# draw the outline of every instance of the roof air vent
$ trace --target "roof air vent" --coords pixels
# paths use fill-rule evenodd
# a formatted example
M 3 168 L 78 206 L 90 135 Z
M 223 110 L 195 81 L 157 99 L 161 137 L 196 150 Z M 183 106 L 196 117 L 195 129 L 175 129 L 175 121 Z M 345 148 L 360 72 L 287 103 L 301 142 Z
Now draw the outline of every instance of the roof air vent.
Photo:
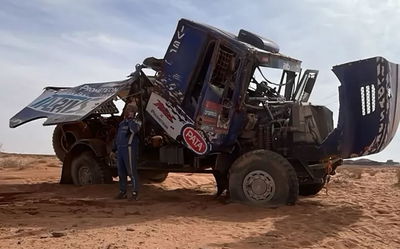
M 268 51 L 268 52 L 277 53 L 279 52 L 279 45 L 274 42 L 270 40 L 257 35 L 248 31 L 241 29 L 239 32 L 238 39 L 243 42 L 247 43 L 256 47 L 260 49 Z

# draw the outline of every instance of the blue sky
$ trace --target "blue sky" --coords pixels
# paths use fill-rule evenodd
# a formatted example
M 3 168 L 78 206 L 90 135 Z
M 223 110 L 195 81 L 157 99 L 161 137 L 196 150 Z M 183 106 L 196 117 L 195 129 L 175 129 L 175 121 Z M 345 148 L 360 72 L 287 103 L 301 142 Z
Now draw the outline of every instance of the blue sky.
M 162 57 L 170 41 L 178 20 L 182 17 L 209 24 L 234 33 L 243 28 L 271 39 L 279 44 L 283 53 L 302 60 L 304 68 L 311 68 L 320 70 L 318 81 L 311 98 L 312 103 L 326 105 L 336 113 L 338 108 L 337 89 L 339 82 L 330 70 L 332 66 L 350 61 L 381 55 L 393 62 L 400 63 L 400 33 L 397 28 L 400 23 L 400 2 L 395 0 L 381 1 L 364 0 L 330 1 L 317 0 L 291 1 L 211 1 L 151 0 L 147 1 L 125 0 L 84 0 L 80 1 L 60 0 L 42 0 L 20 1 L 2 0 L 0 11 L 0 112 L 0 141 L 3 145 L 3 150 L 13 152 L 52 153 L 51 142 L 52 127 L 42 127 L 43 120 L 34 121 L 15 129 L 8 128 L 8 119 L 39 95 L 45 86 L 75 86 L 82 83 L 109 81 L 123 79 L 133 70 L 135 64 L 149 56 Z M 392 159 L 400 160 L 400 134 L 393 141 L 384 152 L 371 158 L 380 160 Z

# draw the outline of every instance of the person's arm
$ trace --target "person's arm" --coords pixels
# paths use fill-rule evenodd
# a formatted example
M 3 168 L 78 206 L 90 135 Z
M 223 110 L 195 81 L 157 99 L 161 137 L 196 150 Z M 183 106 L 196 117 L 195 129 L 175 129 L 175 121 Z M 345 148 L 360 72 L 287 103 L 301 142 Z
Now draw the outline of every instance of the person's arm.
M 141 123 L 140 121 L 132 120 L 133 121 L 129 122 L 129 128 L 131 133 L 136 134 L 138 133 L 141 127 Z
M 112 144 L 112 152 L 116 153 L 115 152 L 117 151 L 117 148 L 116 139 L 117 141 L 116 137 L 115 137 Z
M 142 123 L 140 120 L 136 120 L 135 122 L 137 125 L 137 131 L 139 131 L 141 129 Z

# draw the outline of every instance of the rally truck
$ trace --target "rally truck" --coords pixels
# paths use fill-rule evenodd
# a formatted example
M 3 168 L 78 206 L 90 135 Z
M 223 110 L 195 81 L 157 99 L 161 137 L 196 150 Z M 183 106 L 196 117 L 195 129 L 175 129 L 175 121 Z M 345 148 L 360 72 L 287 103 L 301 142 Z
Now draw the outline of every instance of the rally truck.
M 334 66 L 333 71 L 341 83 L 338 94 L 340 103 L 338 122 L 334 128 L 332 111 L 324 106 L 310 104 L 309 99 L 318 75 L 318 70 L 302 69 L 300 60 L 282 54 L 278 45 L 272 41 L 246 30 L 234 34 L 203 24 L 181 18 L 163 59 L 149 57 L 136 66 L 135 70 L 126 80 L 102 83 L 85 84 L 69 88 L 47 87 L 39 97 L 10 119 L 10 127 L 14 128 L 29 121 L 40 118 L 47 118 L 43 125 L 55 125 L 53 144 L 56 155 L 63 162 L 61 183 L 81 185 L 112 182 L 112 177 L 117 175 L 115 161 L 109 157 L 118 124 L 121 120 L 123 110 L 118 109 L 115 101 L 128 103 L 133 101 L 137 104 L 143 125 L 139 133 L 140 141 L 140 152 L 138 168 L 142 177 L 162 183 L 170 172 L 212 173 L 216 178 L 219 188 L 226 189 L 233 201 L 265 206 L 295 203 L 299 195 L 314 195 L 322 189 L 327 179 L 345 159 L 378 153 L 388 145 L 394 136 L 399 122 L 398 107 L 399 66 L 380 56 Z

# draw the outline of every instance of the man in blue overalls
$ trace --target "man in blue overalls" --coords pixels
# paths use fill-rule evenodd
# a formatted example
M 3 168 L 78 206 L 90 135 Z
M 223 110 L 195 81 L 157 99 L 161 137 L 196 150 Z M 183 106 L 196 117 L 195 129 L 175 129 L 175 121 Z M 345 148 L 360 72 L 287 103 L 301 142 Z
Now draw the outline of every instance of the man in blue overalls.
M 134 200 L 138 200 L 138 188 L 139 186 L 137 168 L 138 160 L 138 154 L 139 138 L 138 133 L 141 126 L 141 122 L 136 118 L 138 110 L 137 105 L 132 102 L 125 107 L 124 114 L 124 119 L 119 125 L 119 126 L 114 145 L 113 151 L 118 151 L 117 156 L 117 164 L 119 179 L 119 187 L 120 191 L 116 198 L 119 199 L 123 199 L 127 198 L 127 176 L 129 175 L 131 179 L 133 188 L 131 193 L 130 199 Z

